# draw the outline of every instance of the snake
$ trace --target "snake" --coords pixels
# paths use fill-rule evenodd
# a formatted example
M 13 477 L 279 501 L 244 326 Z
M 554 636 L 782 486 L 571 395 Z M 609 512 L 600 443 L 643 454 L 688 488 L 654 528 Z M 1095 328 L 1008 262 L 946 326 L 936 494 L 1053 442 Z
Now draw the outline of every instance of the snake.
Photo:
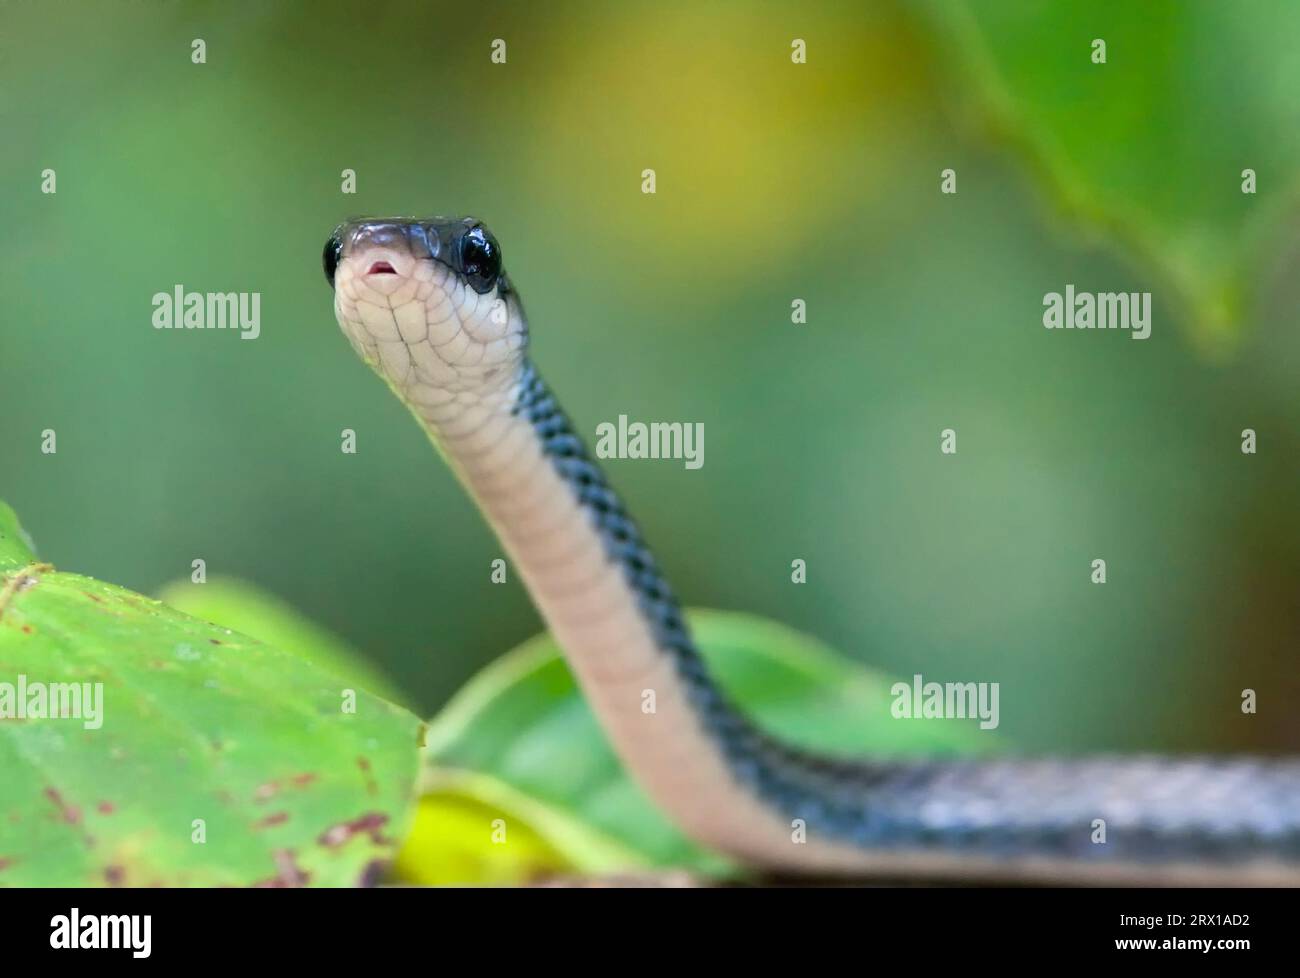
M 766 733 L 714 680 L 677 598 L 639 528 L 532 361 L 528 317 L 502 262 L 502 247 L 483 222 L 471 217 L 374 217 L 345 220 L 327 238 L 322 258 L 339 326 L 356 353 L 409 409 L 491 526 L 559 647 L 612 748 L 652 803 L 688 838 L 753 870 L 783 878 L 1131 885 L 1293 885 L 1300 882 L 1300 760 L 1295 757 L 1143 754 L 1083 756 L 958 755 L 921 756 L 821 754 Z M 645 710 L 647 690 L 654 692 L 654 710 Z

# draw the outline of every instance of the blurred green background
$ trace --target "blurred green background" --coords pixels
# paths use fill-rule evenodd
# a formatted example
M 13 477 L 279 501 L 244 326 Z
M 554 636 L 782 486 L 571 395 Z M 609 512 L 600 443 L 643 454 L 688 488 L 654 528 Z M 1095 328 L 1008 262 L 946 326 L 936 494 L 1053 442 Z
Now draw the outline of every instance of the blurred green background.
M 577 4 L 22 2 L 1 4 L 4 235 L 0 235 L 0 488 L 52 563 L 153 593 L 203 557 L 211 575 L 240 575 L 274 592 L 366 651 L 430 715 L 474 670 L 541 627 L 519 583 L 490 584 L 497 544 L 405 411 L 355 358 L 335 325 L 318 255 L 332 225 L 351 214 L 475 213 L 494 229 L 530 315 L 536 360 L 585 434 L 616 416 L 705 423 L 704 469 L 669 461 L 610 462 L 612 473 L 686 602 L 758 612 L 815 634 L 861 662 L 926 679 L 1000 681 L 1003 735 L 1028 749 L 1300 749 L 1300 428 L 1296 168 L 1300 147 L 1300 8 L 1288 3 L 1035 3 Z M 1153 337 L 1044 331 L 1042 296 L 1069 283 L 1091 291 L 1151 290 Z M 261 291 L 262 335 L 153 330 L 151 296 L 179 283 L 194 291 Z M 1241 716 L 1240 691 L 1259 690 L 1260 714 Z M 1239 453 L 1242 428 L 1259 431 L 1259 455 Z M 1089 583 L 1092 558 L 1108 560 L 1109 584 Z M 959 432 L 955 458 L 937 450 L 944 427 Z M 1259 194 L 1240 193 L 1242 168 L 1258 170 Z M 939 172 L 956 169 L 958 194 L 939 194 Z M 793 558 L 808 560 L 808 584 L 789 583 Z M 790 63 L 791 38 L 807 40 L 808 64 Z M 339 452 L 340 429 L 358 432 L 356 456 Z M 808 302 L 808 325 L 789 323 L 794 297 Z M 1091 39 L 1107 39 L 1107 64 L 1090 63 Z M 339 192 L 344 167 L 358 171 L 356 196 Z M 657 170 L 657 195 L 639 192 L 644 167 Z M 57 195 L 40 193 L 42 169 L 57 170 Z M 507 40 L 507 64 L 489 62 L 492 39 Z M 57 430 L 58 454 L 40 454 L 44 428 Z M 207 64 L 190 63 L 191 39 L 207 41 Z

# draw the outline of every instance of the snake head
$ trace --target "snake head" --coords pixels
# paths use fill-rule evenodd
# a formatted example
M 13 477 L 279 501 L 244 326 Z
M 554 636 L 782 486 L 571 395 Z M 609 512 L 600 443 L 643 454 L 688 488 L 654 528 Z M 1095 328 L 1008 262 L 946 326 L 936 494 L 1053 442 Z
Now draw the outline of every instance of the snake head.
M 500 245 L 481 221 L 471 218 L 398 218 L 358 218 L 338 225 L 325 244 L 323 259 L 326 277 L 334 289 L 336 318 L 357 353 L 389 382 L 402 397 L 417 408 L 463 391 L 505 390 L 515 381 L 524 358 L 528 333 L 523 311 L 502 266 Z

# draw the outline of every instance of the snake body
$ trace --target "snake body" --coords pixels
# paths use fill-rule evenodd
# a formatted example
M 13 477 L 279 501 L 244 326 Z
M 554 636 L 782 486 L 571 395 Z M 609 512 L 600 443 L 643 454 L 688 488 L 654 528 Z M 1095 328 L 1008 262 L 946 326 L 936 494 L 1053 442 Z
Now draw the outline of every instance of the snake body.
M 635 523 L 547 387 L 528 354 L 529 332 L 522 305 L 501 264 L 500 247 L 482 224 L 471 218 L 373 218 L 340 224 L 325 246 L 325 271 L 334 289 L 336 319 L 355 350 L 409 407 L 493 527 L 561 648 L 617 754 L 654 802 L 691 838 L 753 866 L 788 873 L 1071 882 L 1300 883 L 1300 761 L 1295 759 L 1122 757 L 1086 759 L 849 759 L 814 755 L 766 735 L 714 684 L 676 599 Z M 646 690 L 655 691 L 655 711 L 642 710 Z

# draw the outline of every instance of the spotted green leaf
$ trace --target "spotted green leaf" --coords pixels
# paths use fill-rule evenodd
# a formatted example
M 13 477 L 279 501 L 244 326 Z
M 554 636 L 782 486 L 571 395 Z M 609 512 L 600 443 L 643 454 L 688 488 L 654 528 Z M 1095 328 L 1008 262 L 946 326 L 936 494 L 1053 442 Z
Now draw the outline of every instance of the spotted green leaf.
M 0 503 L 0 706 L 7 715 L 0 723 L 0 885 L 347 885 L 372 880 L 407 833 L 422 724 L 409 713 L 338 679 L 294 655 L 176 611 L 157 601 L 104 582 L 55 569 L 36 560 L 11 511 Z M 21 684 L 28 707 L 39 706 L 31 691 L 54 684 L 89 684 L 78 717 L 14 717 Z M 101 708 L 94 710 L 96 684 L 102 684 Z

